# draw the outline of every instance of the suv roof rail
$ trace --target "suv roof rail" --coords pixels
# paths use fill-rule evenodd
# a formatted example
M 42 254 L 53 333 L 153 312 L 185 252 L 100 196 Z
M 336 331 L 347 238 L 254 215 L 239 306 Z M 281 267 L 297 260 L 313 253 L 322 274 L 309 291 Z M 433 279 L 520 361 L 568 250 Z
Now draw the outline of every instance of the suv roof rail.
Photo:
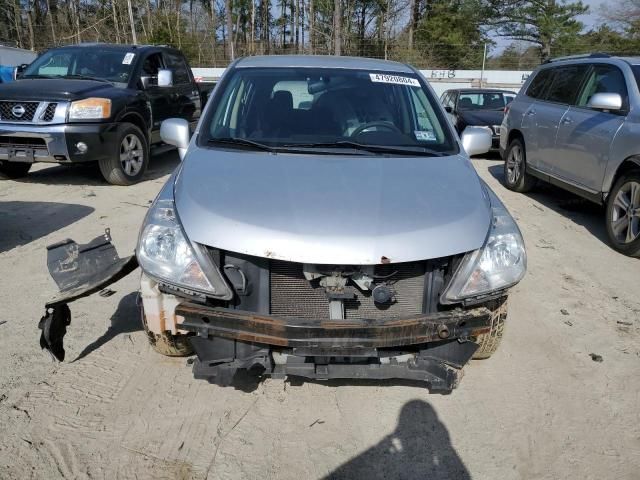
M 558 61 L 578 59 L 589 58 L 609 58 L 612 56 L 606 53 L 598 52 L 582 54 L 573 55 L 558 57 L 545 61 L 544 63 L 550 63 Z

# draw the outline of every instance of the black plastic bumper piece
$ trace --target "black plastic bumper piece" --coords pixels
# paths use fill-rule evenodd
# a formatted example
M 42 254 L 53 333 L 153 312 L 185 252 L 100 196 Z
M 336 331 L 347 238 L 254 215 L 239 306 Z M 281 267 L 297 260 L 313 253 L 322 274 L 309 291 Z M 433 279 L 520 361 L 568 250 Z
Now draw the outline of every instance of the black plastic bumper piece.
M 268 346 L 215 337 L 209 338 L 195 336 L 190 339 L 198 358 L 194 363 L 193 369 L 194 377 L 222 386 L 235 385 L 238 374 L 243 378 L 247 371 L 254 371 L 264 376 L 283 379 L 288 376 L 320 380 L 343 379 L 364 379 L 371 380 L 398 379 L 425 382 L 432 391 L 449 391 L 456 388 L 462 376 L 462 368 L 470 359 L 479 346 L 471 341 L 451 340 L 422 345 L 417 349 L 413 349 L 408 356 L 406 351 L 379 350 L 364 352 L 343 351 L 339 356 L 314 355 L 313 349 L 299 352 L 295 349 L 275 350 Z M 276 354 L 279 359 L 278 363 L 273 360 Z

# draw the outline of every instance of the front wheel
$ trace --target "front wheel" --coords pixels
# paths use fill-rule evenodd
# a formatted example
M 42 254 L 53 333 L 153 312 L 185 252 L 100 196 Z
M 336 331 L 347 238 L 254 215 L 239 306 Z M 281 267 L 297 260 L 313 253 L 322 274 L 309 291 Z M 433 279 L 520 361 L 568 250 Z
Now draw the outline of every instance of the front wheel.
M 28 163 L 16 162 L 0 161 L 0 179 L 13 179 L 22 177 L 26 176 L 30 169 L 32 164 Z
M 146 139 L 141 130 L 135 125 L 128 123 L 124 123 L 119 127 L 120 132 L 118 136 L 117 147 L 112 156 L 104 158 L 99 161 L 100 170 L 106 181 L 112 184 L 124 186 L 135 184 L 141 180 L 147 168 L 149 157 L 149 151 Z
M 606 225 L 608 237 L 614 249 L 628 256 L 640 257 L 640 171 L 633 171 L 620 177 L 609 194 L 606 207 Z
M 504 171 L 505 182 L 508 189 L 521 193 L 529 192 L 535 185 L 537 179 L 526 172 L 526 153 L 524 144 L 521 139 L 517 138 L 510 143 L 505 156 Z

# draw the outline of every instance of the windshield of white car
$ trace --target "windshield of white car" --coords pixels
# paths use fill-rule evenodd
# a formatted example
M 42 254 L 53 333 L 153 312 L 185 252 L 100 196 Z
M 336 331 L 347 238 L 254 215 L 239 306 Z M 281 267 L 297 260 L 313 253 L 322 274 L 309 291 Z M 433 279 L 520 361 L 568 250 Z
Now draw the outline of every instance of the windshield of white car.
M 126 83 L 129 79 L 135 54 L 124 49 L 92 47 L 71 47 L 49 50 L 39 57 L 26 68 L 21 78 L 56 78 L 107 81 L 117 83 Z
M 502 92 L 464 92 L 460 94 L 458 101 L 458 110 L 503 110 L 508 102 Z
M 218 87 L 200 130 L 202 146 L 214 146 L 217 139 L 246 140 L 284 152 L 302 149 L 323 153 L 335 153 L 336 149 L 357 151 L 378 154 L 432 156 L 458 153 L 457 145 L 436 100 L 416 74 L 374 72 L 362 70 L 305 68 L 237 68 Z M 237 142 L 239 148 L 248 147 Z

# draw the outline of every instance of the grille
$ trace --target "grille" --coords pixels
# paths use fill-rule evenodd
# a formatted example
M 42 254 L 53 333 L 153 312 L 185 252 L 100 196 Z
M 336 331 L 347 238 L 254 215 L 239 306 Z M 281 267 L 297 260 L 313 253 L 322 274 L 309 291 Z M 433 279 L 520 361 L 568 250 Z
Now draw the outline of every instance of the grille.
M 46 108 L 45 111 L 41 117 L 43 121 L 49 122 L 53 120 L 57 106 L 57 103 L 49 103 Z
M 379 306 L 374 303 L 369 291 L 363 292 L 353 285 L 348 284 L 345 291 L 355 294 L 355 299 L 344 301 L 345 319 L 394 319 L 422 313 L 425 267 L 422 262 L 400 264 L 380 265 L 375 267 L 375 274 L 383 276 L 398 272 L 388 280 L 397 292 L 395 303 Z M 305 279 L 301 264 L 291 262 L 271 261 L 270 270 L 271 294 L 271 315 L 309 319 L 329 319 L 329 302 L 323 288 Z
M 33 120 L 36 110 L 40 102 L 22 102 L 0 101 L 0 119 L 7 121 L 23 121 L 28 122 Z M 25 110 L 24 114 L 20 116 L 16 116 L 13 112 L 14 107 L 19 105 L 22 106 Z
M 20 137 L 12 136 L 0 136 L 0 147 L 18 147 L 41 148 L 46 148 L 46 141 L 42 138 Z

